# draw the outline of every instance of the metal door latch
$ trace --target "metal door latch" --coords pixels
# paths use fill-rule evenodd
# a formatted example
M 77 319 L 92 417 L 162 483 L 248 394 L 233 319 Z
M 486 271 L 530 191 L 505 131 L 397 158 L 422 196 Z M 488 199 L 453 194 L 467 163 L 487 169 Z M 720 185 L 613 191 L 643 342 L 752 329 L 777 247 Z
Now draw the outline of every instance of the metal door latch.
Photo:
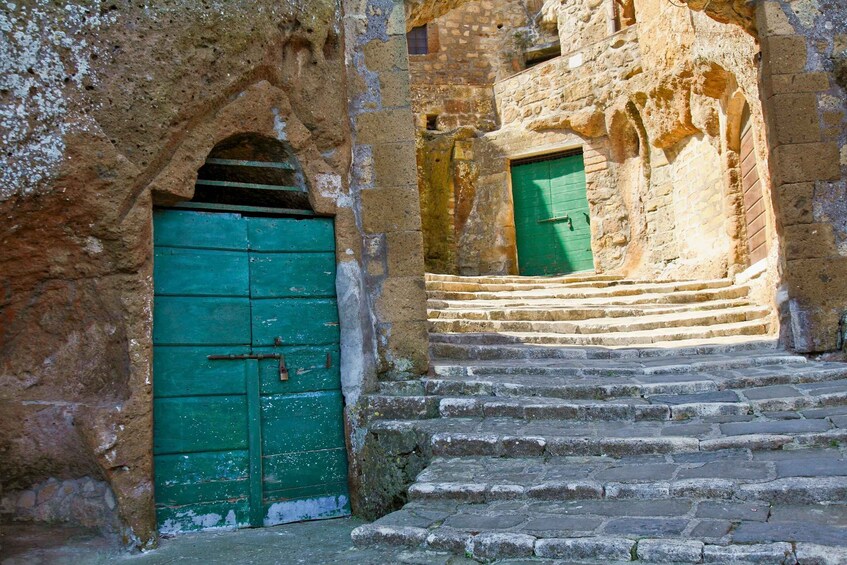
M 254 359 L 258 360 L 269 359 L 279 359 L 279 364 L 278 368 L 280 381 L 287 381 L 289 378 L 289 373 L 285 361 L 284 355 L 277 353 L 271 354 L 237 354 L 215 355 L 208 355 L 207 360 L 237 360 Z

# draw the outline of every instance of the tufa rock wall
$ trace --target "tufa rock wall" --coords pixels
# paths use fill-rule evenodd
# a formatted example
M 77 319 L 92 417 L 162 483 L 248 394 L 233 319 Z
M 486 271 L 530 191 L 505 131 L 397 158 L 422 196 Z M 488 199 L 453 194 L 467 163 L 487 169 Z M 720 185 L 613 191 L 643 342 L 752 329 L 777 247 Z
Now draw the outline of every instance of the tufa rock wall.
M 50 480 L 103 484 L 113 493 L 118 526 L 128 544 L 147 547 L 156 541 L 152 480 L 151 328 L 152 324 L 152 207 L 191 198 L 198 169 L 216 143 L 245 132 L 285 142 L 299 161 L 312 206 L 319 214 L 335 216 L 342 343 L 342 376 L 355 499 L 363 434 L 357 408 L 358 395 L 374 387 L 378 377 L 417 374 L 427 369 L 422 250 L 402 6 L 389 2 L 350 2 L 343 7 L 332 0 L 310 0 L 302 3 L 236 2 L 216 6 L 174 0 L 146 6 L 124 2 L 55 4 L 35 0 L 6 6 L 0 14 L 0 137 L 5 145 L 0 160 L 0 384 L 0 490 L 26 493 Z M 71 501 L 45 512 L 18 516 L 58 520 L 76 519 Z M 84 489 L 71 489 L 67 498 L 85 497 Z

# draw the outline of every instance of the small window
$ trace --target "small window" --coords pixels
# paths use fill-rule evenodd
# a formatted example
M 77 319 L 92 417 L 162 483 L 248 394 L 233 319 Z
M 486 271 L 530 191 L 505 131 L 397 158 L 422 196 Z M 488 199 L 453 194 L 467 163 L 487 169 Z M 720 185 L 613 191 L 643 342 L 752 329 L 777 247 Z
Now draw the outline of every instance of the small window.
M 427 26 L 423 25 L 411 29 L 407 34 L 408 53 L 411 55 L 421 55 L 429 53 L 428 44 Z
M 634 0 L 612 0 L 613 18 L 613 31 L 616 32 L 620 31 L 635 24 L 636 20 Z
M 434 131 L 438 129 L 437 125 L 438 115 L 436 114 L 427 114 L 426 117 L 426 130 Z

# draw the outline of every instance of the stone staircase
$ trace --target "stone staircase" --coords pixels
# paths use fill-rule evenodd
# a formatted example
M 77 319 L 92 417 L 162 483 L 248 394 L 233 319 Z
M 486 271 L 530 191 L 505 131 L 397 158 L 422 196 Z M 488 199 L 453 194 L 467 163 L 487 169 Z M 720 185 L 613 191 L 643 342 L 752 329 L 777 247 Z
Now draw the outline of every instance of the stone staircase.
M 367 440 L 409 476 L 404 507 L 354 531 L 354 543 L 408 546 L 422 551 L 451 553 L 481 562 L 562 563 L 847 563 L 847 364 L 817 362 L 780 350 L 769 333 L 770 313 L 747 300 L 748 288 L 725 281 L 637 282 L 602 276 L 546 278 L 492 277 L 428 276 L 433 361 L 430 375 L 416 381 L 382 382 L 379 392 L 365 399 L 370 422 Z
M 460 277 L 448 275 L 426 275 L 430 329 L 435 343 L 455 343 L 455 337 L 442 334 L 460 334 L 461 343 L 488 343 L 494 338 L 496 346 L 511 340 L 523 343 L 555 345 L 606 346 L 666 345 L 670 342 L 744 336 L 765 336 L 770 328 L 771 309 L 752 303 L 748 298 L 749 288 L 726 279 L 698 281 L 669 281 L 661 282 L 629 281 L 602 275 L 549 278 L 525 277 Z M 480 333 L 477 341 L 469 340 L 465 334 Z M 441 354 L 444 348 L 436 346 L 435 352 Z

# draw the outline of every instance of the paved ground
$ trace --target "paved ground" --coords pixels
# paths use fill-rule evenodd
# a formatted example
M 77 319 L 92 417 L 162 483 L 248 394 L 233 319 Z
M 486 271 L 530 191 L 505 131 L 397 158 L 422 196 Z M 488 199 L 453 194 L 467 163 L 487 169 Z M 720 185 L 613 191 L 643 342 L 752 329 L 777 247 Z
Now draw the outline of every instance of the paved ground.
M 350 536 L 351 530 L 364 522 L 355 518 L 348 518 L 235 531 L 188 534 L 162 540 L 159 549 L 130 556 L 115 546 L 114 542 L 82 528 L 8 525 L 0 525 L 0 565 L 100 565 L 118 563 L 122 565 L 209 564 L 226 563 L 251 565 L 280 564 L 306 564 L 313 565 L 338 563 L 364 565 L 369 564 L 390 565 L 396 563 L 410 564 L 463 565 L 476 562 L 431 552 L 412 552 L 396 549 L 372 548 L 354 548 Z

